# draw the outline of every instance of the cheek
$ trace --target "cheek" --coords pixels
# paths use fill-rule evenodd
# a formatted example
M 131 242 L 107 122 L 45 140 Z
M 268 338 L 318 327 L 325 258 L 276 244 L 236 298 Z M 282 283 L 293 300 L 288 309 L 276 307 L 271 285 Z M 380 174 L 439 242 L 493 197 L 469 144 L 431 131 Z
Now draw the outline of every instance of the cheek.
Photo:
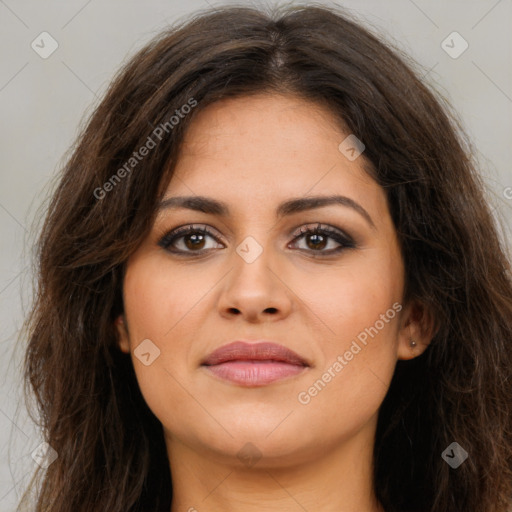
M 312 433 L 322 431 L 325 440 L 349 437 L 356 434 L 378 411 L 387 393 L 396 365 L 396 350 L 400 304 L 395 301 L 395 309 L 389 291 L 379 293 L 351 293 L 348 289 L 346 293 L 332 299 L 339 303 L 338 316 L 325 318 L 337 333 L 330 343 L 323 344 L 323 361 L 302 385 L 296 397 L 296 401 L 302 413 L 303 421 L 308 422 Z
M 198 267 L 192 272 L 184 272 L 175 266 L 170 267 L 164 257 L 156 256 L 150 254 L 134 260 L 128 268 L 125 276 L 124 285 L 125 308 L 130 322 L 130 333 L 133 341 L 138 338 L 154 338 L 162 343 L 169 338 L 173 339 L 173 334 L 184 324 L 190 321 L 198 304 L 215 282 L 212 276 Z
M 377 323 L 383 337 L 392 338 L 397 331 L 388 327 L 390 323 L 395 324 L 400 306 L 393 308 L 393 304 L 401 303 L 403 288 L 403 271 L 400 259 L 394 253 L 388 254 L 381 250 L 370 249 L 365 252 L 348 256 L 341 265 L 309 280 L 301 277 L 302 284 L 298 283 L 298 295 L 302 297 L 309 307 L 323 323 L 323 329 L 329 340 L 324 346 L 330 354 L 341 349 L 359 334 Z M 385 328 L 382 328 L 381 314 L 385 316 Z
M 194 336 L 193 330 L 204 324 L 204 317 L 201 313 L 201 301 L 216 282 L 216 277 L 198 268 L 191 272 L 181 272 L 174 266 L 171 270 L 162 258 L 145 256 L 133 259 L 127 269 L 124 281 L 124 302 L 129 330 L 133 365 L 140 390 L 148 406 L 159 420 L 177 434 L 186 435 L 187 427 L 197 422 L 198 417 L 204 416 L 204 411 L 190 397 L 190 374 L 194 369 L 195 360 L 191 356 L 191 340 Z M 135 351 L 141 342 L 148 339 L 160 350 L 156 358 L 150 357 L 151 364 L 146 365 L 138 358 Z M 212 423 L 209 428 L 213 429 L 219 426 Z M 180 411 L 179 419 L 174 411 Z
M 369 251 L 366 258 L 361 258 L 352 265 L 347 261 L 347 265 L 330 274 L 323 290 L 317 288 L 310 305 L 328 328 L 328 335 L 321 345 L 323 359 L 310 380 L 310 387 L 303 389 L 305 393 L 303 403 L 309 400 L 313 408 L 326 409 L 336 403 L 343 408 L 332 412 L 334 419 L 338 413 L 340 422 L 345 410 L 351 410 L 353 414 L 372 415 L 378 408 L 386 393 L 395 368 L 402 294 L 402 269 L 399 258 L 386 260 Z

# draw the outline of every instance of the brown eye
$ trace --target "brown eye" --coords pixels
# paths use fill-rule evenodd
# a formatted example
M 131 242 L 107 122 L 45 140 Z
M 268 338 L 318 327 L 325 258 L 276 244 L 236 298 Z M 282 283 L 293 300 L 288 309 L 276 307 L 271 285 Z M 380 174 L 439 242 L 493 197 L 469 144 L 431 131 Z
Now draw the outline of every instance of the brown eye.
M 208 238 L 218 241 L 216 237 L 205 227 L 200 228 L 192 226 L 186 226 L 172 231 L 163 236 L 157 244 L 167 250 L 174 253 L 199 253 L 216 247 L 206 247 Z
M 302 227 L 298 234 L 294 239 L 293 243 L 301 239 L 305 239 L 307 247 L 303 250 L 328 255 L 339 252 L 345 249 L 357 247 L 350 237 L 339 230 L 328 227 L 323 227 L 319 224 L 314 227 Z M 335 244 L 330 250 L 323 250 L 329 245 L 329 241 Z
M 306 234 L 305 237 L 306 241 L 307 239 L 307 244 L 310 249 L 322 249 L 326 247 L 328 238 L 324 235 L 316 233 L 312 233 L 310 234 Z
M 205 235 L 200 233 L 192 233 L 187 235 L 182 236 L 185 246 L 189 249 L 202 249 L 204 245 L 205 239 Z

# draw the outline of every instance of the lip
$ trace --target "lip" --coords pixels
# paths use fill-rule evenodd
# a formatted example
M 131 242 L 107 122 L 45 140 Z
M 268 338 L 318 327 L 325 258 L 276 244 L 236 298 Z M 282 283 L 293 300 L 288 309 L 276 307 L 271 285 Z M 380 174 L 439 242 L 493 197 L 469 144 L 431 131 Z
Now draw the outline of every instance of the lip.
M 310 367 L 308 361 L 290 349 L 282 345 L 267 341 L 252 342 L 236 341 L 218 348 L 202 361 L 201 366 L 217 377 L 245 387 L 253 387 L 262 386 L 300 374 Z

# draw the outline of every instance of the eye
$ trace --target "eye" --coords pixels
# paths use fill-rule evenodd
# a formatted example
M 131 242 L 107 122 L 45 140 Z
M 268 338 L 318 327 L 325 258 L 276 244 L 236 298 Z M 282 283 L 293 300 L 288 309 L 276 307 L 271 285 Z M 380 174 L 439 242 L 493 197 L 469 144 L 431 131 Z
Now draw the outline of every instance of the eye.
M 206 226 L 198 227 L 190 225 L 173 230 L 162 237 L 158 243 L 162 247 L 167 250 L 174 253 L 201 252 L 206 249 L 211 249 L 216 247 L 205 247 L 206 243 L 206 238 L 209 237 L 216 241 L 218 240 Z
M 352 238 L 345 234 L 340 230 L 327 226 L 323 226 L 319 224 L 313 227 L 305 226 L 300 229 L 298 235 L 295 235 L 293 242 L 304 239 L 307 247 L 303 250 L 320 253 L 320 255 L 328 255 L 340 252 L 345 249 L 355 248 L 356 246 Z M 338 247 L 331 248 L 330 250 L 324 250 L 329 244 L 329 242 L 334 242 L 335 246 L 338 243 Z

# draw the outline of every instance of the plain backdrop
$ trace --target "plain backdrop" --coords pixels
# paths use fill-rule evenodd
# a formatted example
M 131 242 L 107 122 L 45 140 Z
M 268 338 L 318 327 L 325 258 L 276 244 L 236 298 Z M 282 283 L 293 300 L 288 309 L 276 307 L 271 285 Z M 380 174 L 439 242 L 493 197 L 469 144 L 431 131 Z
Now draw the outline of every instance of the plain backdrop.
M 101 98 L 113 74 L 140 47 L 168 25 L 194 11 L 221 4 L 213 0 L 145 0 L 69 0 L 65 1 L 0 0 L 0 155 L 0 349 L 0 511 L 12 511 L 36 464 L 31 455 L 41 442 L 41 436 L 26 414 L 20 375 L 23 341 L 18 339 L 19 330 L 29 306 L 32 292 L 31 259 L 35 236 L 34 223 L 41 220 L 38 210 L 48 193 L 50 181 L 65 160 L 65 154 L 77 135 L 78 128 Z M 405 51 L 416 60 L 424 80 L 433 85 L 453 105 L 474 145 L 488 189 L 489 199 L 496 217 L 503 227 L 503 237 L 509 240 L 512 226 L 512 41 L 512 0 L 387 0 L 342 1 L 336 2 L 350 11 L 363 23 Z M 45 59 L 32 47 L 45 37 L 45 52 L 58 43 L 55 52 Z M 260 2 L 236 2 L 245 5 L 274 5 L 274 1 Z M 52 42 L 43 32 L 47 32 L 56 43 Z

